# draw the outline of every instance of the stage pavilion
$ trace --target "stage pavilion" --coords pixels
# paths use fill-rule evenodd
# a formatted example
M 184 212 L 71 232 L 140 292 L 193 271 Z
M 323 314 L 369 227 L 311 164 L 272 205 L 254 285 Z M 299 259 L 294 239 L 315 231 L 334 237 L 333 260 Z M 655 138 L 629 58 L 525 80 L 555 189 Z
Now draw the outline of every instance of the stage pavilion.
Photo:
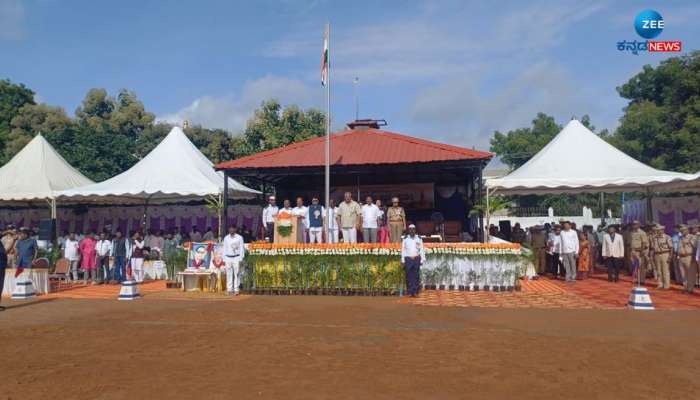
M 483 232 L 481 218 L 468 218 L 469 212 L 482 196 L 483 170 L 494 154 L 467 148 L 439 143 L 388 131 L 380 128 L 387 123 L 382 120 L 357 120 L 348 124 L 348 130 L 331 134 L 331 165 L 330 170 L 331 196 L 337 203 L 342 201 L 343 193 L 349 191 L 358 202 L 363 203 L 367 194 L 386 203 L 394 196 L 398 196 L 406 211 L 408 220 L 416 224 L 420 234 L 432 234 L 442 225 L 445 241 L 462 241 L 462 232 L 469 232 L 475 239 L 479 232 Z M 312 196 L 318 196 L 323 205 L 324 197 L 325 136 L 312 139 L 218 164 L 214 168 L 224 171 L 226 176 L 234 179 L 243 178 L 261 184 L 265 196 L 275 194 L 280 207 L 284 199 L 292 200 L 301 195 L 308 205 Z

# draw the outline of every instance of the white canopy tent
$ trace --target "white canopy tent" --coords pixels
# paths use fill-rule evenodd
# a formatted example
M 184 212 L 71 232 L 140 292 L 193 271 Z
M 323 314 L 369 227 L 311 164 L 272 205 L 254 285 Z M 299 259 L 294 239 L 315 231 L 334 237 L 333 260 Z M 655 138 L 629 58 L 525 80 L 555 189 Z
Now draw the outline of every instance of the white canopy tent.
M 524 165 L 502 178 L 490 179 L 486 181 L 487 194 L 518 195 L 560 193 L 645 192 L 670 191 L 669 183 L 690 181 L 697 177 L 690 174 L 659 170 L 648 166 L 627 155 L 596 135 L 577 120 L 571 120 L 557 136 Z
M 129 170 L 102 182 L 60 192 L 59 198 L 88 203 L 113 204 L 143 203 L 150 204 L 201 199 L 210 196 L 221 196 L 224 190 L 224 179 L 223 174 L 214 170 L 213 165 L 193 144 L 179 127 L 174 127 L 158 146 Z M 254 198 L 259 192 L 228 178 L 229 197 L 236 199 Z
M 48 201 L 52 206 L 52 216 L 55 216 L 55 205 L 54 200 L 60 191 L 94 183 L 69 164 L 48 142 L 42 135 L 38 134 L 18 153 L 6 164 L 0 168 L 0 202 L 7 202 L 23 204 L 38 201 Z

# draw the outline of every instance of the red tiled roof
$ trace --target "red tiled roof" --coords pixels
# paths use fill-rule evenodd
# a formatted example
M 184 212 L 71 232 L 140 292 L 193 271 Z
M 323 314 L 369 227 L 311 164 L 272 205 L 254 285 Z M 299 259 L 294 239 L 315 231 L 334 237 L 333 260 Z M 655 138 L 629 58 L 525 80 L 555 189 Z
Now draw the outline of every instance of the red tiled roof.
M 489 160 L 494 156 L 490 153 L 424 140 L 378 129 L 371 128 L 350 130 L 331 135 L 331 165 L 341 166 L 376 164 L 420 163 L 424 162 L 470 160 Z M 325 165 L 325 154 L 324 149 L 325 137 L 319 137 L 234 160 L 219 163 L 215 168 L 224 169 L 271 168 L 288 167 L 312 167 Z

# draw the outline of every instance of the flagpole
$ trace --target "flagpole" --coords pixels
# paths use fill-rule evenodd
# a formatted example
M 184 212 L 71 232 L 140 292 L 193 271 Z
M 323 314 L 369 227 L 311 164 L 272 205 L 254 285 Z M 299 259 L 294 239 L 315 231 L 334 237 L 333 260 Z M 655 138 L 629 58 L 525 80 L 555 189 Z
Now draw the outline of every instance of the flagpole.
M 327 45 L 328 47 L 326 83 L 326 129 L 325 152 L 325 203 L 326 215 L 329 215 L 330 206 L 329 202 L 330 198 L 330 134 L 331 120 L 330 97 L 330 23 L 326 24 Z M 327 242 L 330 242 L 330 234 L 328 217 L 326 217 L 324 225 L 325 234 Z

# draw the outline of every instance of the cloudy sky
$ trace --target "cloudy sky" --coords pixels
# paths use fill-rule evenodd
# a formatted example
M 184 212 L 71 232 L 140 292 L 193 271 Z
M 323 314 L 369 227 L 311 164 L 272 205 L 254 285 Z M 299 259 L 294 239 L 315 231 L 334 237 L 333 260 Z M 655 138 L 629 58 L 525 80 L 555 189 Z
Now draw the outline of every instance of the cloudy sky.
M 683 40 L 684 50 L 700 49 L 700 5 L 695 1 L 638 2 L 536 1 L 334 1 L 312 0 L 206 1 L 115 1 L 0 0 L 0 77 L 23 83 L 37 91 L 40 101 L 64 107 L 71 115 L 89 89 L 102 86 L 114 94 L 120 88 L 132 89 L 160 119 L 174 121 L 185 119 L 207 126 L 239 132 L 254 109 L 265 99 L 276 98 L 285 104 L 324 108 L 319 69 L 324 22 L 331 22 L 332 106 L 334 129 L 354 118 L 353 79 L 358 76 L 360 117 L 386 118 L 390 130 L 458 145 L 486 149 L 493 131 L 527 126 L 539 110 L 553 115 L 561 122 L 588 113 L 597 127 L 615 129 L 625 103 L 614 90 L 647 64 L 656 64 L 668 55 L 643 53 L 637 56 L 616 50 L 618 40 L 640 40 L 633 28 L 634 17 L 641 9 L 654 8 L 665 18 L 666 27 L 658 40 Z

